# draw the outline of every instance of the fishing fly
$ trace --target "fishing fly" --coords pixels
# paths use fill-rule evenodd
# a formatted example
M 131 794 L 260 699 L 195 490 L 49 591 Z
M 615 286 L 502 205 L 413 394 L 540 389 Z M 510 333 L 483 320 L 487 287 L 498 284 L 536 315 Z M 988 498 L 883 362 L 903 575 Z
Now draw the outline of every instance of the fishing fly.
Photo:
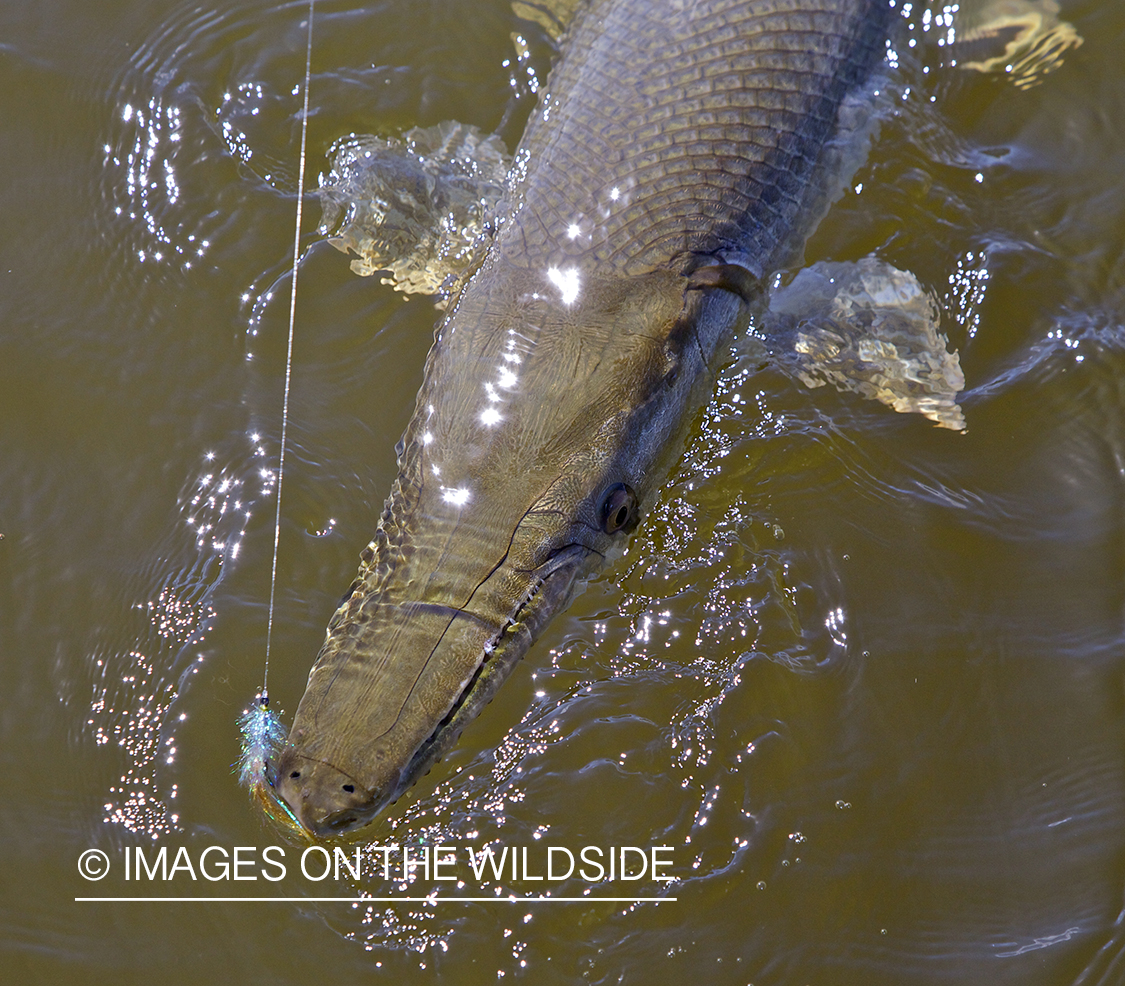
M 236 766 L 240 782 L 250 790 L 252 796 L 274 818 L 278 802 L 270 796 L 269 765 L 285 744 L 287 732 L 276 711 L 270 708 L 268 689 L 268 672 L 276 593 L 276 580 L 281 518 L 281 499 L 284 470 L 292 361 L 298 272 L 300 257 L 300 238 L 306 157 L 314 0 L 309 0 L 305 73 L 304 78 L 302 117 L 290 301 L 287 350 L 280 443 L 275 524 L 263 683 L 251 706 L 243 712 L 238 721 L 241 738 L 241 758 Z

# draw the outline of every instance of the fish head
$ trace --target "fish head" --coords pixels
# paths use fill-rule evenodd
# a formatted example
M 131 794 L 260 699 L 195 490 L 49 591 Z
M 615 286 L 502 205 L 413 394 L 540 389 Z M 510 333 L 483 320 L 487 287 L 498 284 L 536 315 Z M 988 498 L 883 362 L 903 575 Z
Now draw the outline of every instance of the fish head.
M 276 795 L 313 837 L 335 837 L 364 826 L 440 759 L 493 695 L 542 629 L 594 572 L 620 551 L 681 450 L 687 412 L 713 384 L 707 366 L 719 338 L 743 303 L 722 285 L 668 271 L 583 285 L 580 297 L 569 297 L 572 282 L 523 270 L 482 272 L 492 278 L 458 301 L 439 329 L 413 417 L 398 448 L 400 472 L 355 581 L 333 618 L 271 781 Z

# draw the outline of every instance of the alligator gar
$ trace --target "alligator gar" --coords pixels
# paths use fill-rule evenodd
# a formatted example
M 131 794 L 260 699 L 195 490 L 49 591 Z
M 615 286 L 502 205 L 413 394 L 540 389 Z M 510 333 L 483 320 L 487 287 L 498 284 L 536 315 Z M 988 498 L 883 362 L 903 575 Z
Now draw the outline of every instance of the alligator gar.
M 437 328 L 414 413 L 397 448 L 400 470 L 356 578 L 330 622 L 287 742 L 268 775 L 275 793 L 313 837 L 337 836 L 369 822 L 437 761 L 487 703 L 542 630 L 582 584 L 621 549 L 678 457 L 693 412 L 708 399 L 725 345 L 763 297 L 762 284 L 797 256 L 839 186 L 838 138 L 849 101 L 880 71 L 892 14 L 888 0 L 590 0 L 577 14 L 517 153 L 492 244 Z

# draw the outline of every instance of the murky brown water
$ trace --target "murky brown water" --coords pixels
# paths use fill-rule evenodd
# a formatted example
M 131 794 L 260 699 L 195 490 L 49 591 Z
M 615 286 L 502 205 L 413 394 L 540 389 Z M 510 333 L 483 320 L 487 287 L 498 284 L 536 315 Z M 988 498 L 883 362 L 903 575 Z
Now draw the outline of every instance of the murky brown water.
M 459 883 L 382 881 L 371 849 L 360 881 L 303 877 L 297 848 L 261 824 L 232 778 L 237 716 L 261 682 L 286 331 L 305 5 L 9 0 L 0 13 L 0 409 L 0 661 L 2 968 L 12 982 L 428 982 L 862 984 L 1125 982 L 1125 187 L 1125 5 L 1109 0 L 1062 4 L 1085 43 L 1036 89 L 953 69 L 907 70 L 910 97 L 810 246 L 809 259 L 856 259 L 870 252 L 914 273 L 939 297 L 967 379 L 965 436 L 825 388 L 811 392 L 778 367 L 742 356 L 726 370 L 678 471 L 626 557 L 556 622 L 458 748 L 373 831 L 377 845 L 455 846 Z M 292 712 L 334 603 L 349 583 L 394 472 L 393 446 L 411 409 L 436 313 L 348 270 L 346 259 L 316 239 L 310 207 L 299 301 L 271 685 L 275 703 Z M 323 2 L 317 7 L 309 174 L 337 136 L 459 119 L 516 140 L 552 53 L 547 37 L 499 0 Z M 674 883 L 474 877 L 462 853 L 486 846 L 528 849 L 533 876 L 547 847 L 669 846 Z M 328 903 L 313 897 L 535 894 L 676 897 L 663 903 Z M 298 903 L 76 903 L 87 896 L 287 896 Z M 255 881 L 207 880 L 200 855 L 213 845 L 212 863 L 241 845 Z M 136 880 L 136 848 L 190 861 L 165 880 Z M 81 852 L 107 852 L 111 873 L 95 884 L 78 876 Z M 272 844 L 284 847 L 285 879 L 261 862 Z M 520 62 L 511 33 L 526 37 L 531 55 Z

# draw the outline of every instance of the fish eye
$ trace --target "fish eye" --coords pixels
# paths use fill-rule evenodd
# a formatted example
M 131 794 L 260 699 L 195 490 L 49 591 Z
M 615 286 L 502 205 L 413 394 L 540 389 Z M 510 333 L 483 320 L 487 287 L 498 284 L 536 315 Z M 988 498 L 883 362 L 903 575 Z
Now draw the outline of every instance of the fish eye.
M 631 524 L 635 519 L 637 503 L 636 495 L 631 487 L 623 483 L 617 483 L 607 489 L 603 497 L 601 511 L 601 517 L 603 529 L 607 534 L 613 534 Z

